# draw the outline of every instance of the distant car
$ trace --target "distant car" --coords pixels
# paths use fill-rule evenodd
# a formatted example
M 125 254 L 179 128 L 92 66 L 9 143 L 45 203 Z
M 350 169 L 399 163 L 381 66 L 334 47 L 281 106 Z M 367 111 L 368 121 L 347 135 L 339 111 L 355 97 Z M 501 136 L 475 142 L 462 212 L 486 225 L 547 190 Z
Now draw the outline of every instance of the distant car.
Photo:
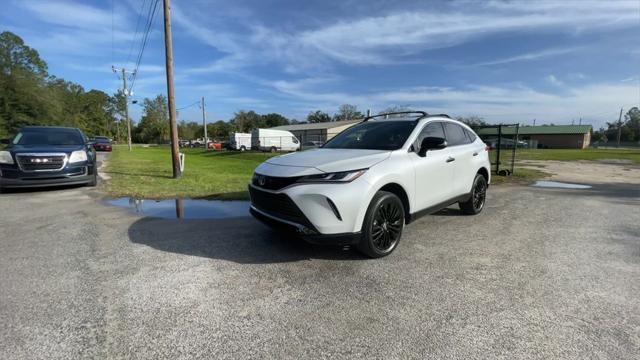
M 253 129 L 251 135 L 252 149 L 263 151 L 268 151 L 272 152 L 281 151 L 296 151 L 300 150 L 300 142 L 291 132 L 283 130 L 271 129 Z
M 179 147 L 188 147 L 190 145 L 190 141 L 188 140 L 179 140 Z
M 93 146 L 96 151 L 101 151 L 110 152 L 112 151 L 112 147 L 110 139 L 108 137 L 100 136 L 96 136 L 93 140 Z
M 318 141 L 308 141 L 304 143 L 303 142 L 301 149 L 302 147 L 302 150 L 312 149 L 321 147 L 323 144 L 322 142 Z
M 209 141 L 207 146 L 209 149 L 220 150 L 222 149 L 222 143 L 218 141 Z
M 9 145 L 0 154 L 0 191 L 6 188 L 35 187 L 80 184 L 95 186 L 97 182 L 96 152 L 86 136 L 78 128 L 54 127 L 23 127 L 11 141 L 7 140 L 2 141 Z

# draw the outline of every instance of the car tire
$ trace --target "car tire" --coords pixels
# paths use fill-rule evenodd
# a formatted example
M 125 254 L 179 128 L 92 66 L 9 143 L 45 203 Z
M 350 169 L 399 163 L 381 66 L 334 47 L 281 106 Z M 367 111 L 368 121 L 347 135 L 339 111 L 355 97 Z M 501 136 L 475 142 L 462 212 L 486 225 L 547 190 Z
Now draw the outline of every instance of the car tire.
M 397 246 L 401 238 L 405 222 L 405 215 L 404 206 L 399 197 L 392 193 L 383 191 L 379 191 L 373 198 L 367 210 L 363 224 L 362 231 L 362 237 L 358 246 L 358 250 L 364 254 L 372 258 L 378 258 L 386 256 L 393 252 Z
M 464 202 L 459 202 L 459 206 L 461 211 L 465 214 L 470 215 L 475 215 L 481 212 L 486 202 L 487 181 L 485 177 L 481 174 L 476 174 L 471 190 L 469 199 Z
M 270 150 L 271 153 L 275 153 L 277 150 L 277 148 L 275 147 L 271 147 Z
M 246 147 L 245 146 L 241 146 L 240 149 L 241 153 L 242 152 L 246 151 Z
M 96 170 L 95 168 L 94 173 L 91 179 L 87 185 L 87 186 L 92 187 L 98 186 L 97 185 L 97 168 Z

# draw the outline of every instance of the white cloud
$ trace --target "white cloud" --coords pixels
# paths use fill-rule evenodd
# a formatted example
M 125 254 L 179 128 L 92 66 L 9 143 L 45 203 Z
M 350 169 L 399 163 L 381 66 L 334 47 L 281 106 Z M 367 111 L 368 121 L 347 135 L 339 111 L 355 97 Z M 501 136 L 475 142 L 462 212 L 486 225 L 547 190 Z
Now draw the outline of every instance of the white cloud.
M 491 122 L 527 122 L 535 117 L 540 122 L 570 123 L 570 119 L 580 117 L 596 126 L 602 125 L 622 105 L 633 105 L 637 100 L 637 87 L 631 84 L 609 83 L 602 83 L 567 89 L 561 93 L 544 92 L 523 86 L 469 86 L 461 88 L 443 87 L 414 87 L 385 91 L 354 94 L 342 92 L 328 92 L 308 90 L 302 82 L 288 82 L 280 81 L 273 84 L 276 89 L 289 96 L 307 103 L 309 109 L 320 108 L 326 111 L 335 111 L 340 104 L 347 103 L 356 104 L 362 109 L 371 108 L 375 111 L 397 104 L 405 104 L 434 113 L 448 113 L 453 116 L 464 115 L 478 115 Z M 611 114 L 603 113 L 606 109 L 611 109 Z
M 530 61 L 550 57 L 561 55 L 569 53 L 576 51 L 581 48 L 575 47 L 568 48 L 561 48 L 547 49 L 535 52 L 531 52 L 500 59 L 493 60 L 476 64 L 476 66 L 484 66 L 499 65 L 516 62 L 525 61 Z
M 556 86 L 560 87 L 565 85 L 564 83 L 555 76 L 552 74 L 551 74 L 546 77 L 546 80 L 553 85 Z

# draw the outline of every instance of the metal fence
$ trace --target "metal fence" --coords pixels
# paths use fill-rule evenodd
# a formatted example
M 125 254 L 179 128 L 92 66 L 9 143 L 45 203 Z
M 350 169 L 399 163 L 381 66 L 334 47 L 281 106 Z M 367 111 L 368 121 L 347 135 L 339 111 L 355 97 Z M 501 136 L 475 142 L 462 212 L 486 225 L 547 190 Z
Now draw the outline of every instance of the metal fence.
M 514 169 L 516 156 L 516 152 L 518 148 L 529 148 L 535 145 L 528 142 L 519 140 L 519 124 L 502 124 L 498 125 L 493 125 L 483 126 L 475 129 L 480 137 L 490 148 L 490 157 L 492 170 L 495 174 L 507 176 L 514 173 Z

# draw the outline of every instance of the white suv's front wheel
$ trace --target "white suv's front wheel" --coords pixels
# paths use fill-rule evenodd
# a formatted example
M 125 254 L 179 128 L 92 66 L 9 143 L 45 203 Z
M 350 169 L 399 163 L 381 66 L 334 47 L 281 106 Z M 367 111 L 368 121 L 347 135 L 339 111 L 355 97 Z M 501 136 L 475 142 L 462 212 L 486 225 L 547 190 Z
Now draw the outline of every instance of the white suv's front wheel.
M 357 248 L 366 255 L 373 258 L 383 257 L 390 254 L 396 248 L 401 237 L 405 221 L 405 216 L 404 207 L 401 200 L 395 194 L 383 191 L 379 191 L 372 200 L 369 206 L 363 223 L 362 238 Z

